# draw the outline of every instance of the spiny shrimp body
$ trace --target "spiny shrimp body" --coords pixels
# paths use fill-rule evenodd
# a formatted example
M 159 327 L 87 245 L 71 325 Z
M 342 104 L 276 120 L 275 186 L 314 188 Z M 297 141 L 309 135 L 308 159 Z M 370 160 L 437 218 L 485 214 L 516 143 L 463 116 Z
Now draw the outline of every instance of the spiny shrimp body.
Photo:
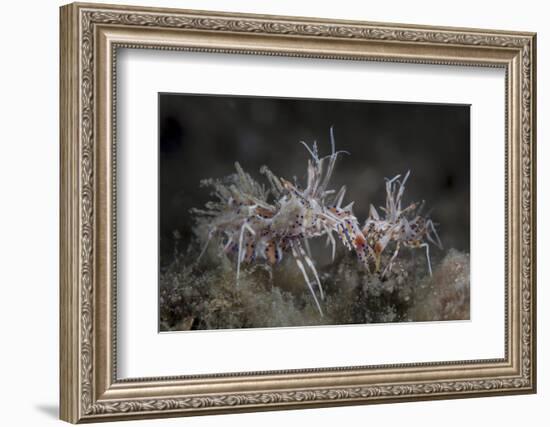
M 379 215 L 375 207 L 371 204 L 369 216 L 363 228 L 363 232 L 365 236 L 372 256 L 375 261 L 375 266 L 377 273 L 380 269 L 381 255 L 390 243 L 395 243 L 395 248 L 390 260 L 382 273 L 383 277 L 390 271 L 402 245 L 411 248 L 425 248 L 429 272 L 432 276 L 428 242 L 434 244 L 442 250 L 442 245 L 432 221 L 420 215 L 422 204 L 413 203 L 402 209 L 402 198 L 410 172 L 409 170 L 401 182 L 399 174 L 391 179 L 386 179 L 386 206 L 380 209 L 385 213 L 383 217 Z

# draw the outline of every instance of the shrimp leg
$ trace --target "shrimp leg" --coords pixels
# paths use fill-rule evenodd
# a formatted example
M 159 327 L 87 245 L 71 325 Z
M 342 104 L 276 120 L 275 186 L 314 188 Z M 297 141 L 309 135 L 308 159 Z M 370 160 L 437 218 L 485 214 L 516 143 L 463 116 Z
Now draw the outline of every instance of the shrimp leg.
M 315 293 L 303 264 L 301 260 L 300 261 L 299 256 L 294 247 L 293 245 L 292 247 L 292 253 L 298 267 L 302 273 L 315 302 L 316 305 L 322 317 L 324 316 L 322 309 Z
M 324 292 L 316 269 L 309 255 L 305 253 L 303 248 L 299 242 L 296 242 L 296 245 L 299 251 L 302 258 L 306 263 L 309 267 L 313 274 L 315 278 L 317 286 L 319 287 L 321 299 L 324 300 Z
M 426 257 L 427 259 L 430 276 L 432 276 L 432 271 L 430 257 L 429 250 L 429 246 L 426 242 L 422 244 L 417 247 L 425 247 L 426 251 Z
M 336 246 L 336 242 L 332 233 L 332 230 L 325 226 L 324 229 L 327 234 L 327 240 L 326 245 L 331 244 L 332 253 L 332 261 L 334 261 L 335 257 Z
M 238 249 L 237 264 L 236 285 L 238 286 L 239 282 L 240 270 L 240 266 L 243 258 L 243 254 L 242 247 L 243 243 L 244 231 L 247 230 L 253 235 L 255 235 L 256 234 L 254 230 L 245 222 L 241 227 L 239 239 Z
M 391 271 L 393 264 L 393 263 L 399 252 L 400 248 L 400 243 L 398 240 L 396 247 L 396 248 L 388 264 L 384 270 L 382 274 L 382 277 L 385 277 L 386 273 L 392 272 Z

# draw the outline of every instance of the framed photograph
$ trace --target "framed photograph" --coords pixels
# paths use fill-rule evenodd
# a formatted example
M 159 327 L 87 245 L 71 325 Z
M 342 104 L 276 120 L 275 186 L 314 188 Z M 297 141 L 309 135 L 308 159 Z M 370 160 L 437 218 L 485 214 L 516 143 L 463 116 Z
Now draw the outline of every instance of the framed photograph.
M 61 418 L 71 423 L 526 393 L 536 392 L 536 312 L 535 33 L 435 27 L 73 3 L 61 8 L 61 275 L 60 352 Z

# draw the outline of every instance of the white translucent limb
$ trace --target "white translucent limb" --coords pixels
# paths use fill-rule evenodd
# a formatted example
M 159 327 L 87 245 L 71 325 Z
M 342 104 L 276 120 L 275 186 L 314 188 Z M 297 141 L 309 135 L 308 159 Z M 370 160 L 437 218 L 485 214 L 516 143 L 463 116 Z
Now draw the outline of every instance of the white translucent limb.
M 427 220 L 426 226 L 428 230 L 427 236 L 428 240 L 436 245 L 439 249 L 443 249 L 443 246 L 437 232 L 433 223 L 431 220 Z M 432 233 L 435 238 L 435 240 L 432 236 Z
M 257 184 L 251 177 L 251 176 L 244 171 L 238 162 L 235 162 L 235 167 L 237 171 L 242 187 L 246 192 L 247 193 L 251 194 L 255 194 L 255 189 Z
M 316 178 L 316 192 L 321 185 L 323 180 L 324 166 L 324 159 L 320 158 L 319 157 L 316 166 L 317 175 Z
M 304 193 L 313 198 L 317 197 L 317 193 L 321 181 L 322 173 L 322 161 L 317 160 L 313 164 L 310 159 L 308 162 L 308 180 L 306 189 Z
M 322 317 L 324 316 L 321 306 L 319 302 L 315 293 L 303 264 L 299 258 L 298 254 L 297 254 L 295 249 L 293 245 L 292 248 L 292 253 L 297 265 L 301 272 L 312 295 L 316 305 Z
M 390 232 L 388 232 L 382 236 L 376 243 L 374 252 L 375 260 L 375 270 L 377 273 L 380 269 L 380 265 L 382 252 L 383 252 L 389 243 L 391 239 L 391 235 Z
M 393 200 L 394 195 L 393 194 L 394 192 L 393 187 L 393 183 L 400 178 L 400 175 L 397 175 L 390 179 L 386 178 L 385 177 L 386 185 L 386 189 L 387 201 L 392 200 Z
M 319 287 L 321 299 L 324 300 L 324 292 L 316 269 L 311 259 L 306 255 L 304 255 L 304 259 L 310 268 L 313 273 L 318 287 Z
M 238 250 L 237 263 L 236 284 L 237 288 L 239 284 L 240 268 L 241 263 L 242 249 L 243 237 L 245 228 L 245 224 L 244 223 L 241 227 L 239 238 Z
M 391 219 L 395 216 L 396 208 L 394 191 L 393 187 L 393 183 L 400 178 L 400 175 L 397 175 L 391 179 L 386 178 L 386 205 L 385 212 L 387 216 Z
M 414 210 L 416 207 L 417 206 L 416 203 L 413 203 L 404 209 L 401 209 L 399 204 L 399 209 L 398 216 L 400 216 L 406 212 L 410 210 Z
M 280 246 L 278 245 L 276 245 L 276 251 L 277 255 L 276 260 L 277 258 L 278 262 L 281 262 L 283 258 L 283 252 Z
M 406 181 L 408 180 L 410 173 L 410 169 L 406 174 L 403 180 L 400 184 L 400 187 L 397 194 L 396 199 L 397 206 L 400 211 L 401 202 L 401 199 L 403 195 L 405 188 Z
M 327 245 L 330 244 L 331 244 L 331 251 L 332 261 L 335 261 L 336 242 L 332 233 L 332 230 L 329 229 L 325 227 L 325 229 L 327 233 Z
M 321 185 L 321 190 L 323 190 L 327 187 L 334 169 L 335 162 L 337 157 L 337 155 L 335 151 L 335 147 L 334 130 L 332 125 L 330 128 L 331 153 L 331 155 L 329 159 L 329 163 L 326 174 Z
M 335 149 L 335 145 L 334 130 L 332 125 L 330 131 L 331 150 L 331 154 L 322 159 L 329 158 L 329 163 L 326 174 L 320 187 L 321 192 L 325 190 L 327 187 L 334 170 L 335 163 L 339 154 L 343 153 L 349 155 L 350 153 L 346 151 L 342 150 L 336 151 Z
M 313 193 L 313 190 L 315 186 L 316 174 L 315 167 L 311 161 L 312 160 L 308 160 L 307 177 L 307 184 L 306 189 Z
M 307 256 L 309 256 L 311 259 L 311 248 L 309 242 L 305 237 L 303 240 L 303 242 Z
M 382 274 L 382 277 L 386 277 L 384 276 L 391 271 L 393 264 L 393 263 L 399 252 L 400 248 L 400 242 L 397 242 L 396 248 L 388 264 L 384 270 Z
M 239 282 L 240 272 L 240 267 L 243 257 L 242 245 L 243 243 L 244 231 L 247 230 L 253 235 L 255 235 L 255 233 L 253 229 L 245 222 L 241 227 L 239 238 L 237 264 L 236 285 L 238 286 Z
M 336 207 L 340 208 L 341 205 L 346 192 L 346 185 L 342 186 L 334 198 L 334 203 L 333 203 Z
M 431 277 L 432 275 L 432 270 L 429 251 L 429 246 L 426 242 L 422 244 L 417 247 L 425 247 L 426 251 L 426 256 L 428 264 L 428 267 L 429 271 Z
M 389 189 L 393 183 L 395 181 L 400 178 L 401 175 L 399 174 L 390 179 L 389 178 L 385 178 L 386 182 L 386 188 Z
M 307 144 L 307 143 L 303 141 L 299 141 L 307 150 L 309 152 L 313 159 L 315 159 L 317 161 L 319 160 L 317 155 L 310 148 Z
M 316 283 L 320 291 L 320 295 L 322 300 L 324 300 L 324 293 L 318 274 L 315 266 L 309 254 L 306 254 L 301 244 L 297 241 L 296 243 L 296 247 L 297 247 L 301 257 L 306 263 L 309 267 L 315 277 Z M 306 243 L 308 241 L 304 239 Z
M 213 216 L 217 216 L 218 214 L 219 213 L 215 211 L 200 209 L 196 208 L 192 208 L 190 209 L 191 213 L 192 213 L 196 215 Z
M 265 165 L 263 165 L 260 169 L 260 173 L 264 174 L 268 179 L 271 185 L 273 193 L 274 193 L 275 197 L 280 197 L 280 195 L 284 192 L 284 188 L 278 177 Z

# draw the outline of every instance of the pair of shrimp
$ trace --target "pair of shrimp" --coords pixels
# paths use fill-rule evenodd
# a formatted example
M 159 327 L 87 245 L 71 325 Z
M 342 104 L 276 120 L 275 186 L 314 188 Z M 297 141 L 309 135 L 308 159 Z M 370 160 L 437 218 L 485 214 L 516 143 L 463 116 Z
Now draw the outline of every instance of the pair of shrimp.
M 259 170 L 270 184 L 269 190 L 258 183 L 235 162 L 236 173 L 224 180 L 204 180 L 201 184 L 213 187 L 217 202 L 208 202 L 204 210 L 194 209 L 195 214 L 208 218 L 208 239 L 198 259 L 204 254 L 210 241 L 216 236 L 226 254 L 236 254 L 236 281 L 238 285 L 242 263 L 250 263 L 262 260 L 270 265 L 278 264 L 287 252 L 291 253 L 322 317 L 323 312 L 319 299 L 323 300 L 325 296 L 318 273 L 309 251 L 309 239 L 327 236 L 327 245 L 331 245 L 333 261 L 336 253 L 335 234 L 346 248 L 355 252 L 359 260 L 370 273 L 370 263 L 375 263 L 375 271 L 380 271 L 380 256 L 390 242 L 396 242 L 396 248 L 390 261 L 384 270 L 383 275 L 390 271 L 393 263 L 398 254 L 400 245 L 426 248 L 430 274 L 429 246 L 424 239 L 441 246 L 434 225 L 430 220 L 420 216 L 413 218 L 406 216 L 414 210 L 413 204 L 401 210 L 401 201 L 409 172 L 401 183 L 398 176 L 386 182 L 387 200 L 383 219 L 372 205 L 370 215 L 362 229 L 352 210 L 354 202 L 342 207 L 347 187 L 343 186 L 337 191 L 328 188 L 338 156 L 346 151 L 336 151 L 334 133 L 332 126 L 330 132 L 331 154 L 320 158 L 316 143 L 310 147 L 302 141 L 309 154 L 306 186 L 301 190 L 298 184 L 276 176 L 266 165 Z M 315 285 L 319 293 L 318 299 Z

